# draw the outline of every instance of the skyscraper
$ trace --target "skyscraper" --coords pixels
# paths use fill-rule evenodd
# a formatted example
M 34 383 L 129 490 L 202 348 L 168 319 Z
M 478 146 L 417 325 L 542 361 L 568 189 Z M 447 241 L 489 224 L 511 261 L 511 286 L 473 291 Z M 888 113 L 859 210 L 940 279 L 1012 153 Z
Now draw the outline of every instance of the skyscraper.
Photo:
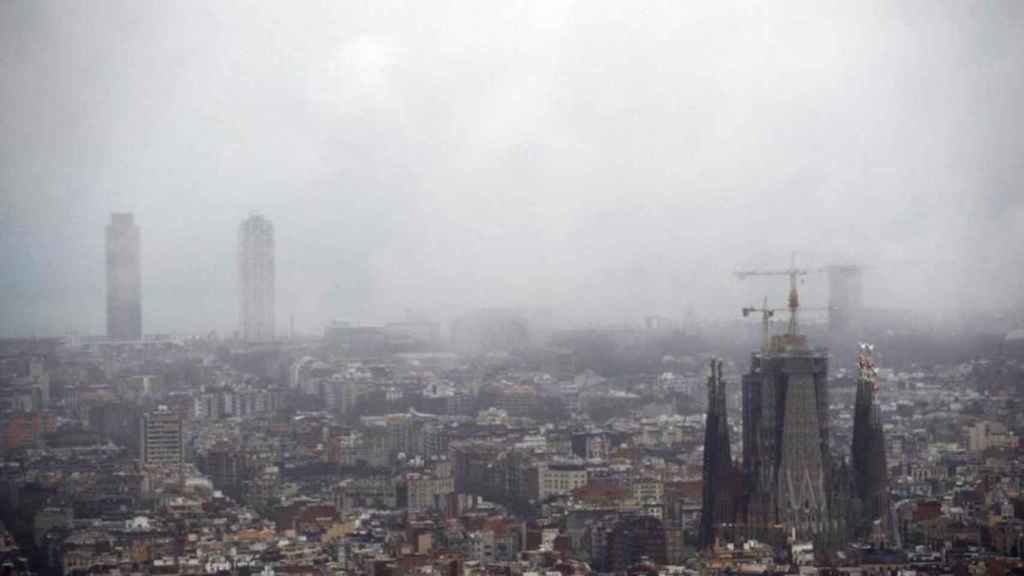
M 836 338 L 854 336 L 859 331 L 863 305 L 862 267 L 853 265 L 833 265 L 827 267 L 829 294 L 829 307 L 828 312 L 830 333 Z
M 140 233 L 131 213 L 113 213 L 106 229 L 107 312 L 107 336 L 112 339 L 121 340 L 138 340 L 142 335 L 140 251 Z
M 272 223 L 261 215 L 252 214 L 241 223 L 239 230 L 239 270 L 241 327 L 242 337 L 246 342 L 265 342 L 274 340 L 275 301 L 274 229 Z

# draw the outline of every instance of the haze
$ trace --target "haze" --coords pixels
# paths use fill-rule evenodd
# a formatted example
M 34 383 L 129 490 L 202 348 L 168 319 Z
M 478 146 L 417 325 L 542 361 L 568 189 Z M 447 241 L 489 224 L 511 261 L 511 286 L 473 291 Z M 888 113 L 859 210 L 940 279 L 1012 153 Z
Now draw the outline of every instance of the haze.
M 401 319 L 407 311 L 442 321 L 476 306 L 548 308 L 565 324 L 636 322 L 645 314 L 712 319 L 737 318 L 739 307 L 767 296 L 781 304 L 785 289 L 777 281 L 739 282 L 729 273 L 738 267 L 783 267 L 794 250 L 804 264 L 855 263 L 872 267 L 864 274 L 867 305 L 943 314 L 1020 308 L 1024 297 L 1024 113 L 1024 4 L 1017 2 L 736 2 L 298 2 L 66 2 L 29 0 L 0 2 L 0 330 L 6 336 L 102 332 L 104 315 L 104 228 L 112 211 L 133 211 L 142 233 L 143 308 L 146 333 L 237 329 L 236 236 L 239 222 L 254 210 L 273 220 L 277 235 L 279 325 L 293 315 L 297 330 L 316 332 L 331 318 L 376 322 Z M 811 304 L 824 302 L 809 285 Z

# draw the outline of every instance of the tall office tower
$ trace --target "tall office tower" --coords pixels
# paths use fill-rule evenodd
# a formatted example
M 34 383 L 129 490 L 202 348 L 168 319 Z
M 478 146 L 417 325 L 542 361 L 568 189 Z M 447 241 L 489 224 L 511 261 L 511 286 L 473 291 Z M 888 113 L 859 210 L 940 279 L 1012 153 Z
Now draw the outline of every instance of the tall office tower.
M 239 271 L 242 338 L 248 342 L 265 342 L 274 340 L 275 297 L 274 229 L 272 223 L 261 215 L 252 214 L 241 223 L 239 231 Z
M 857 384 L 851 459 L 856 493 L 861 512 L 854 521 L 855 534 L 862 537 L 876 537 L 892 545 L 898 536 L 894 524 L 889 496 L 884 435 L 876 395 L 878 388 L 878 372 L 872 356 L 873 346 L 861 343 L 858 361 L 859 374 Z
M 112 339 L 121 340 L 139 340 L 142 334 L 140 253 L 140 233 L 131 213 L 113 213 L 106 229 L 107 312 L 107 336 Z
M 833 265 L 826 268 L 828 280 L 829 298 L 829 308 L 828 313 L 830 333 L 836 336 L 855 336 L 860 327 L 860 320 L 863 308 L 862 268 L 854 265 Z
M 162 404 L 156 410 L 145 414 L 141 424 L 141 459 L 144 465 L 174 465 L 183 463 L 184 453 L 182 422 L 181 416 Z
M 726 410 L 726 398 L 725 385 L 721 374 L 722 362 L 717 359 L 711 359 L 708 383 L 708 404 L 705 425 L 703 468 L 703 498 L 700 529 L 700 544 L 703 549 L 714 545 L 716 529 L 724 524 L 733 524 L 735 520 L 735 506 L 733 490 L 733 465 L 731 457 L 730 441 Z

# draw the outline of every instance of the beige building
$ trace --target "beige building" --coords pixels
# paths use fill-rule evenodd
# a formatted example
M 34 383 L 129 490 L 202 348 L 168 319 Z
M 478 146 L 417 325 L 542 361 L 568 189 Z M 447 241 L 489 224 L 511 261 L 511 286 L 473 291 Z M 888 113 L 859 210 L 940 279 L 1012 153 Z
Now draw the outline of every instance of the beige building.
M 661 503 L 663 496 L 663 483 L 659 480 L 651 478 L 639 478 L 632 485 L 632 490 L 634 499 L 641 503 L 648 502 L 652 502 Z
M 1019 442 L 1018 437 L 1002 423 L 990 421 L 980 421 L 966 429 L 967 435 L 968 450 L 972 452 L 980 452 L 990 449 L 1015 449 Z
M 586 469 L 582 464 L 568 463 L 539 463 L 531 472 L 535 477 L 533 488 L 535 499 L 544 500 L 552 496 L 568 494 L 577 489 L 588 485 L 588 474 Z

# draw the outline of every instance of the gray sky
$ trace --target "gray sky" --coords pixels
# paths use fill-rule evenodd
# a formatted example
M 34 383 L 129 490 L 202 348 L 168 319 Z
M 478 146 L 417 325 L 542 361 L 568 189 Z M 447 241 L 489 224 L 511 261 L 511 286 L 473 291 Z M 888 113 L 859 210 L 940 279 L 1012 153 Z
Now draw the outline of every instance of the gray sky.
M 235 252 L 238 222 L 255 209 L 276 224 L 279 327 L 294 313 L 297 329 L 316 330 L 332 317 L 371 322 L 401 319 L 408 308 L 441 320 L 473 306 L 546 306 L 565 322 L 636 322 L 644 313 L 724 319 L 766 292 L 781 304 L 782 283 L 739 283 L 728 272 L 740 266 L 783 266 L 794 249 L 806 265 L 839 261 L 875 265 L 864 281 L 869 305 L 934 311 L 1021 306 L 1024 292 L 1024 2 L 635 2 L 542 0 L 537 2 L 191 2 L 5 0 L 0 5 L 0 331 L 4 335 L 101 333 L 104 315 L 104 229 L 111 211 L 134 211 L 142 232 L 145 331 L 233 330 L 237 324 Z

